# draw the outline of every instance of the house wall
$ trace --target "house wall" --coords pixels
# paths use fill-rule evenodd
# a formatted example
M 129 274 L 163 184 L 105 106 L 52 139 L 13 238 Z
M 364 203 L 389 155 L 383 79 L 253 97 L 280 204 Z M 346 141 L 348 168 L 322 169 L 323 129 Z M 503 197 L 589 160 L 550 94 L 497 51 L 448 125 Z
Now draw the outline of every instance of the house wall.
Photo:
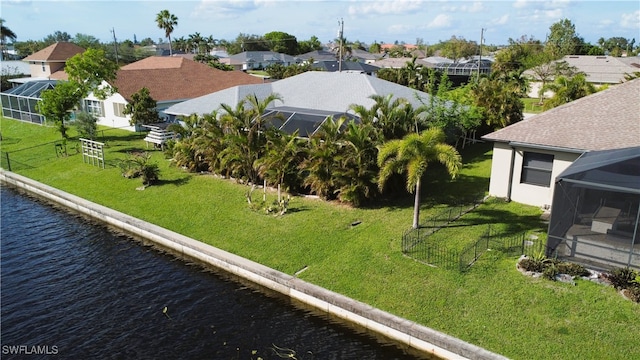
M 502 197 L 509 197 L 509 184 L 511 184 L 510 200 L 524 204 L 543 207 L 548 207 L 552 204 L 555 178 L 577 159 L 580 154 L 567 152 L 544 150 L 533 148 L 519 147 L 513 148 L 506 143 L 495 143 L 493 151 L 492 166 L 489 192 L 491 196 Z M 523 156 L 524 152 L 532 152 L 546 154 L 550 154 L 554 156 L 553 160 L 551 178 L 551 183 L 548 187 L 544 186 L 521 183 L 522 170 L 523 166 Z M 513 171 L 511 171 L 511 165 L 513 162 Z
M 116 128 L 120 128 L 131 131 L 135 131 L 135 127 L 129 124 L 130 118 L 129 114 L 123 117 L 119 116 L 116 113 L 114 104 L 127 104 L 127 102 L 121 94 L 117 93 L 104 100 L 102 99 L 104 112 L 103 116 L 98 117 L 97 123 L 100 125 Z M 91 94 L 85 98 L 89 100 L 94 100 L 101 101 Z
M 102 101 L 104 112 L 103 116 L 97 117 L 98 121 L 96 122 L 100 125 L 132 131 L 136 131 L 136 127 L 129 124 L 131 116 L 130 115 L 118 116 L 115 104 L 120 104 L 125 106 L 128 103 L 124 97 L 118 93 L 117 93 L 104 100 L 100 100 L 91 94 L 84 99 L 91 100 Z M 175 117 L 168 115 L 163 112 L 167 108 L 185 100 L 176 100 L 172 101 L 158 102 L 156 108 L 159 113 L 160 118 L 164 120 L 170 120 Z
M 29 61 L 29 68 L 31 77 L 38 77 L 49 78 L 51 74 L 59 70 L 63 69 L 65 64 L 64 62 L 58 63 L 54 63 L 38 61 Z

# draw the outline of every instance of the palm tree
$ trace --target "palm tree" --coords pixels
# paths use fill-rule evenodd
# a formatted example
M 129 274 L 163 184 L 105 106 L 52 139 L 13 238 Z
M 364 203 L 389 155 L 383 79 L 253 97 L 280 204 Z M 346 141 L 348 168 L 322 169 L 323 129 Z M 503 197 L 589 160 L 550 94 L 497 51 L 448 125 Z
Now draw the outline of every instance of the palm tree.
M 250 94 L 236 105 L 235 109 L 225 103 L 220 106 L 225 113 L 221 118 L 222 124 L 224 128 L 229 130 L 224 134 L 228 141 L 228 147 L 222 153 L 222 164 L 238 176 L 245 177 L 250 182 L 255 184 L 259 177 L 257 169 L 254 165 L 255 161 L 261 157 L 265 150 L 266 138 L 262 136 L 265 119 L 264 114 L 269 104 L 274 101 L 281 98 L 276 94 L 272 94 L 261 100 L 254 94 Z
M 403 98 L 393 98 L 392 93 L 387 96 L 375 95 L 369 96 L 376 103 L 369 109 L 361 105 L 351 105 L 350 109 L 354 111 L 361 119 L 362 123 L 370 123 L 381 133 L 381 140 L 389 140 L 402 138 L 406 134 L 414 129 L 416 115 L 424 109 L 419 109 L 415 111 L 408 101 Z
M 165 37 L 167 37 L 169 41 L 170 49 L 170 55 L 172 55 L 172 51 L 171 34 L 173 32 L 174 28 L 178 23 L 178 18 L 167 10 L 162 10 L 157 14 L 156 19 L 157 26 L 161 29 L 165 30 Z
M 266 133 L 267 140 L 266 151 L 262 157 L 256 160 L 255 165 L 258 169 L 259 175 L 273 184 L 278 184 L 278 202 L 281 202 L 281 195 L 280 188 L 283 184 L 286 190 L 290 189 L 286 184 L 286 176 L 297 175 L 297 168 L 301 161 L 302 149 L 302 141 L 298 135 L 298 130 L 290 135 L 271 127 Z
M 188 40 L 191 44 L 191 48 L 194 49 L 196 54 L 200 54 L 201 52 L 201 47 L 204 41 L 204 39 L 199 32 L 195 32 L 194 34 L 190 34 Z
M 393 173 L 406 173 L 407 177 L 406 187 L 409 192 L 415 192 L 413 223 L 413 228 L 419 228 L 420 190 L 420 182 L 430 163 L 437 161 L 443 164 L 452 178 L 457 175 L 462 164 L 461 157 L 455 148 L 445 143 L 445 134 L 440 128 L 430 128 L 419 134 L 413 132 L 402 139 L 389 141 L 380 147 L 377 160 L 380 170 L 378 182 L 379 190 L 383 189 L 386 182 Z
M 15 41 L 17 37 L 17 36 L 12 30 L 5 26 L 4 25 L 5 20 L 1 18 L 0 19 L 0 46 L 2 54 L 0 57 L 4 59 L 4 56 L 6 52 L 6 48 L 5 47 L 7 38 L 13 41 Z
M 552 91 L 555 94 L 547 101 L 546 101 L 543 108 L 547 110 L 578 99 L 596 92 L 597 90 L 592 83 L 588 82 L 584 73 L 579 73 L 571 77 L 565 76 L 558 76 L 554 82 L 546 84 L 541 90 L 542 93 L 548 90 Z
M 344 202 L 348 202 L 355 206 L 359 206 L 364 201 L 372 197 L 377 193 L 376 188 L 376 181 L 378 170 L 376 162 L 378 138 L 376 129 L 370 124 L 357 124 L 353 121 L 350 121 L 342 134 L 342 145 L 339 149 L 340 154 L 337 158 L 341 160 L 339 165 L 334 171 L 339 199 Z
M 328 199 L 335 195 L 336 185 L 336 176 L 335 172 L 340 163 L 339 143 L 340 137 L 340 130 L 345 120 L 344 116 L 336 120 L 331 117 L 328 117 L 317 132 L 309 139 L 306 156 L 300 165 L 300 169 L 303 173 L 303 186 L 308 186 L 315 194 L 324 199 Z

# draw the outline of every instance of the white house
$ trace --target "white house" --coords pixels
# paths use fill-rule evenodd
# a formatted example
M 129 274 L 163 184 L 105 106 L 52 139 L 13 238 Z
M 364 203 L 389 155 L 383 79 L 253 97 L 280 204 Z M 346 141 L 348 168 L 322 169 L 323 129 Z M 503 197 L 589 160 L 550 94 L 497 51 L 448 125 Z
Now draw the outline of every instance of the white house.
M 640 146 L 640 79 L 635 79 L 539 114 L 484 136 L 483 140 L 494 141 L 491 176 L 489 191 L 491 195 L 526 204 L 548 208 L 552 203 L 554 188 L 554 179 L 568 167 L 582 154 L 589 151 L 618 149 Z
M 99 124 L 107 126 L 135 130 L 129 123 L 130 116 L 123 114 L 126 104 L 131 100 L 133 95 L 144 87 L 148 88 L 151 97 L 157 102 L 157 109 L 162 118 L 167 117 L 163 110 L 173 105 L 194 98 L 240 84 L 261 84 L 263 80 L 240 71 L 224 71 L 212 68 L 207 65 L 190 60 L 183 57 L 167 57 L 153 56 L 121 67 L 118 71 L 116 80 L 111 85 L 117 89 L 117 93 L 104 100 L 100 100 L 91 94 L 83 100 L 82 109 L 97 116 Z

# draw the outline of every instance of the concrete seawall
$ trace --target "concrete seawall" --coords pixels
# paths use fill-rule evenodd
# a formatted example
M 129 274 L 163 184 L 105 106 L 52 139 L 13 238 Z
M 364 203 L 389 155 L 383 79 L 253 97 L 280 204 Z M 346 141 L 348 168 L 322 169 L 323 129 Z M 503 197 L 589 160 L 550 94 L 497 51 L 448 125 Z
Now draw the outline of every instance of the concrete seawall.
M 113 226 L 123 231 L 151 241 L 162 247 L 207 264 L 282 294 L 317 309 L 374 332 L 413 349 L 445 359 L 507 359 L 502 356 L 461 340 L 383 311 L 281 272 L 163 228 L 86 200 L 32 180 L 14 173 L 0 169 L 0 182 L 48 200 Z

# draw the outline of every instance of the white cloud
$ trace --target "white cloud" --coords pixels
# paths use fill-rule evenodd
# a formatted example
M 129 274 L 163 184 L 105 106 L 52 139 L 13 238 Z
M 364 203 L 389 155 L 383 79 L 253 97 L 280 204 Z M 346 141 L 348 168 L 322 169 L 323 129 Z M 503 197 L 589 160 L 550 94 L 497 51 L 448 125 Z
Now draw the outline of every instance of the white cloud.
M 358 5 L 353 5 L 349 6 L 348 11 L 349 15 L 375 15 L 402 14 L 414 12 L 425 8 L 426 4 L 421 0 L 397 0 L 393 1 L 363 1 L 358 3 Z
M 415 28 L 412 26 L 401 24 L 394 24 L 396 25 L 392 25 L 387 28 L 387 32 L 393 34 L 404 34 L 413 30 Z
M 456 12 L 473 13 L 477 13 L 486 10 L 482 2 L 477 1 L 467 5 L 469 2 L 465 1 L 461 1 L 453 4 L 463 4 L 461 5 L 446 5 L 442 7 L 443 10 L 449 12 Z
M 640 29 L 640 10 L 639 10 L 629 14 L 623 14 L 621 17 L 621 21 L 620 25 L 624 28 L 636 29 Z
M 235 17 L 257 9 L 261 7 L 267 6 L 272 2 L 263 0 L 248 1 L 244 0 L 201 0 L 200 4 L 196 6 L 192 14 L 193 17 L 198 18 L 213 17 Z
M 527 7 L 530 3 L 530 1 L 528 0 L 517 0 L 513 3 L 513 7 L 516 8 L 523 8 Z
M 492 21 L 492 24 L 497 25 L 504 25 L 508 22 L 509 18 L 509 14 L 506 14 L 498 18 L 494 18 Z
M 427 26 L 427 28 L 443 28 L 450 27 L 452 24 L 452 17 L 448 15 L 442 14 L 440 14 L 433 19 Z

